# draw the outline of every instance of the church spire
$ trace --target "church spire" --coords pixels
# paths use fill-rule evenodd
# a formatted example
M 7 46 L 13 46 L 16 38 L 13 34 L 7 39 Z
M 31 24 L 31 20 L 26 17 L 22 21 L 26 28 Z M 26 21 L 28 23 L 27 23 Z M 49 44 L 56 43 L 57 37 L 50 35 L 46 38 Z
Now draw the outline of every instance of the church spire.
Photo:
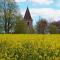
M 32 18 L 29 11 L 29 10 L 28 6 L 25 13 L 24 19 L 28 26 L 28 27 L 32 27 Z
M 26 20 L 32 20 L 32 19 L 28 6 L 27 7 L 24 18 Z

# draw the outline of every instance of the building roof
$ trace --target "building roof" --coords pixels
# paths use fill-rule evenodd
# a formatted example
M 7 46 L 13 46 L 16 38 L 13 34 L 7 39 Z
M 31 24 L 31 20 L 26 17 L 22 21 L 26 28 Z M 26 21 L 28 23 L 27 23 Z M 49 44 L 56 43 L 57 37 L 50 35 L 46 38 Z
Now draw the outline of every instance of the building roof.
M 24 19 L 27 20 L 32 20 L 31 14 L 30 14 L 28 6 L 27 9 L 25 13 Z

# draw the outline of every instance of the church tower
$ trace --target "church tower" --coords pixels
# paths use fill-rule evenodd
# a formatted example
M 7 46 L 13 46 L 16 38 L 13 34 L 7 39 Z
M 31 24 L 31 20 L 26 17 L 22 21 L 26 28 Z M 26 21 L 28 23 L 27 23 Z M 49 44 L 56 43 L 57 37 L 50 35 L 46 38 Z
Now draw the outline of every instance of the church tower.
M 24 16 L 24 19 L 27 24 L 27 25 L 29 28 L 32 27 L 32 18 L 29 11 L 29 10 L 28 6 Z

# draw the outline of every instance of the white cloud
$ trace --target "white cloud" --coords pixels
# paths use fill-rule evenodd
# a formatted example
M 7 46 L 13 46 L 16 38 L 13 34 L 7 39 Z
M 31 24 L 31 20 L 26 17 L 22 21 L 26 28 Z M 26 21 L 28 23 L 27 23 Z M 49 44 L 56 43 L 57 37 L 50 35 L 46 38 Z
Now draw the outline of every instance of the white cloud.
M 14 0 L 17 2 L 25 2 L 27 0 Z
M 54 1 L 52 0 L 33 0 L 31 1 L 36 3 L 43 4 L 49 4 L 47 5 L 54 3 Z
M 49 22 L 60 20 L 60 10 L 56 10 L 51 8 L 41 8 L 35 9 L 37 8 L 32 8 L 31 10 L 30 8 L 30 12 L 32 17 L 41 16 L 43 18 L 48 19 Z M 22 15 L 24 15 L 25 11 L 26 10 L 20 12 L 22 12 Z
M 30 2 L 42 4 L 48 4 L 48 5 L 52 3 L 54 3 L 54 1 L 52 0 L 14 0 L 17 2 Z
M 30 11 L 32 15 L 41 16 L 43 18 L 50 19 L 54 19 L 51 21 L 60 19 L 60 10 L 56 10 L 51 8 L 39 8 L 37 9 L 31 9 Z

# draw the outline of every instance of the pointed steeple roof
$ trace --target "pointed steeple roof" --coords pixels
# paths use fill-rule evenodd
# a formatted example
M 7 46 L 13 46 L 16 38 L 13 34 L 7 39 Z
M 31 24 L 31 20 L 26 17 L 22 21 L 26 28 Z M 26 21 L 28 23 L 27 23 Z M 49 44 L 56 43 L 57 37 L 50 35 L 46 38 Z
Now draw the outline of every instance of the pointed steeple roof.
M 32 20 L 29 10 L 28 6 L 27 9 L 25 13 L 24 19 L 27 20 Z

